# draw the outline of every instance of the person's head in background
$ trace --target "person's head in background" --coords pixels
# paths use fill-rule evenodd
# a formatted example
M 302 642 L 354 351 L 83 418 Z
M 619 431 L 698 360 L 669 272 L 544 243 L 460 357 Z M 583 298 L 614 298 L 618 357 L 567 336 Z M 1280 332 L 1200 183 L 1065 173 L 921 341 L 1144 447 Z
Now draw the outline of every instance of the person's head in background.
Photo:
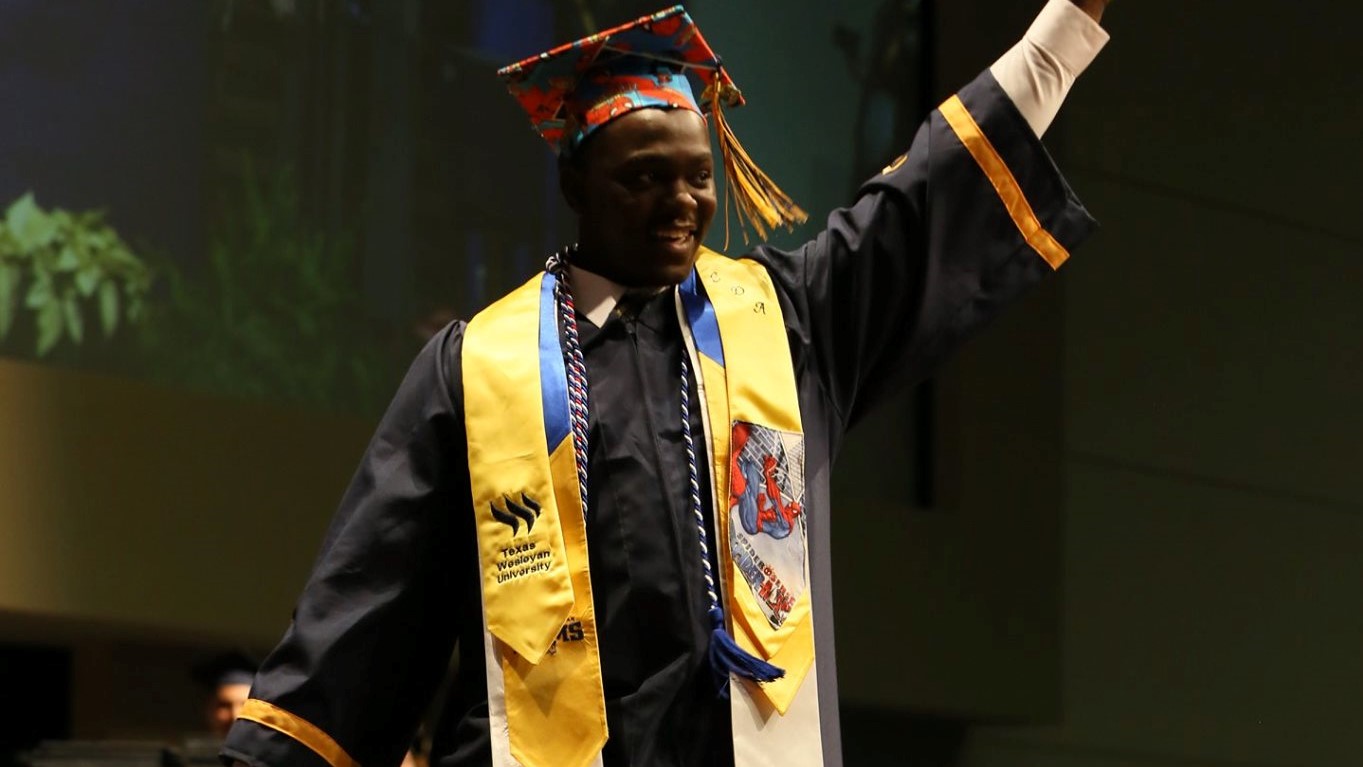
M 253 658 L 243 652 L 231 651 L 214 656 L 197 664 L 193 671 L 194 677 L 205 690 L 204 720 L 210 732 L 221 739 L 225 737 L 242 706 L 246 702 L 258 664 Z

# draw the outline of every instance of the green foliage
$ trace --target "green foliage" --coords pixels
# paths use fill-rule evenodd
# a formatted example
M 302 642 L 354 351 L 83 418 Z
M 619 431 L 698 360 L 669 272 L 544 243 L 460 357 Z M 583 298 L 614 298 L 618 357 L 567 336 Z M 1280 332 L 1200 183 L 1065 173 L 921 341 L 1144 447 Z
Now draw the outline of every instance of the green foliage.
M 350 235 L 329 239 L 303 216 L 295 182 L 287 170 L 264 180 L 247 165 L 239 195 L 232 195 L 212 227 L 206 267 L 192 272 L 167 263 L 163 268 L 167 295 L 154 306 L 145 339 L 155 375 L 172 383 L 228 395 L 287 402 L 318 408 L 372 414 L 384 404 L 401 369 L 399 361 L 367 321 L 358 294 L 359 279 Z
M 130 324 L 141 320 L 146 296 L 152 282 L 152 273 L 96 211 L 74 213 L 59 209 L 44 212 L 30 192 L 11 204 L 0 224 L 0 340 L 4 340 L 14 327 L 22 309 L 32 312 L 37 356 L 46 356 L 65 339 L 78 346 L 86 340 L 86 312 L 95 312 L 104 338 L 112 337 L 124 316 Z

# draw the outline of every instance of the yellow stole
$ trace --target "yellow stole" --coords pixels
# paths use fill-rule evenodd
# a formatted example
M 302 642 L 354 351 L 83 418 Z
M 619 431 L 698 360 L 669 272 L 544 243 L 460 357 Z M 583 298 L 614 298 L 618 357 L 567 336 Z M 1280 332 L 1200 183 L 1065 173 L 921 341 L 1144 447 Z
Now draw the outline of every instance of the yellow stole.
M 512 760 L 526 767 L 580 767 L 598 759 L 607 729 L 583 515 L 572 436 L 552 274 L 541 274 L 473 318 L 465 332 L 462 355 L 465 414 L 472 495 L 479 543 L 491 713 L 505 712 L 506 732 L 493 732 L 494 743 L 505 736 Z M 703 248 L 691 277 L 677 289 L 677 303 L 706 415 L 719 557 L 729 629 L 741 648 L 786 670 L 782 679 L 748 689 L 784 715 L 814 660 L 803 494 L 803 441 L 795 379 L 779 303 L 766 268 L 752 261 L 732 260 Z

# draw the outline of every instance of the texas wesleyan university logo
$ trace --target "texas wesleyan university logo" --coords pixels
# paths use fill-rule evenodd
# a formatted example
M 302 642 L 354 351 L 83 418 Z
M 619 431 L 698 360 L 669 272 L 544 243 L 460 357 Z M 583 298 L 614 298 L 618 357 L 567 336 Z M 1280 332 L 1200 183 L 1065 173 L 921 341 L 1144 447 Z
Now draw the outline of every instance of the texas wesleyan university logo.
M 527 535 L 533 528 L 541 513 L 541 505 L 526 494 L 520 493 L 520 504 L 508 495 L 504 496 L 505 510 L 499 509 L 495 502 L 489 504 L 493 518 L 511 528 L 513 536 L 518 535 L 520 522 L 525 522 Z
M 731 442 L 729 511 L 731 556 L 772 626 L 778 629 L 805 589 L 804 444 L 803 436 L 743 422 L 735 422 Z
M 542 512 L 541 505 L 525 493 L 521 493 L 518 501 L 509 495 L 503 495 L 503 508 L 498 508 L 497 502 L 489 503 L 491 515 L 495 520 L 507 526 L 513 539 L 522 533 L 520 524 L 524 523 L 525 539 L 521 542 L 512 542 L 500 547 L 497 562 L 496 582 L 500 584 L 537 573 L 548 572 L 553 559 L 552 552 L 528 537 Z
M 513 539 L 525 533 L 519 542 L 514 540 L 506 545 L 499 547 L 496 580 L 499 584 L 550 570 L 552 552 L 530 538 L 530 534 L 542 513 L 542 506 L 527 494 L 521 492 L 518 500 L 507 494 L 503 496 L 501 509 L 495 501 L 489 505 L 491 516 L 509 528 Z M 585 639 L 585 630 L 582 621 L 570 615 L 546 653 L 551 656 L 556 655 L 563 644 L 580 642 Z

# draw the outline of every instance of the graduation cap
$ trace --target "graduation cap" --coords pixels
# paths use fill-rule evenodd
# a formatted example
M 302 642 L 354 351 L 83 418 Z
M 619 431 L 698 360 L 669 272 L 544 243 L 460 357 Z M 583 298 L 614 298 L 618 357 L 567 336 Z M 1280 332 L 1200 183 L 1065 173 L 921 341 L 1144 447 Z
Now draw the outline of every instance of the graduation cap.
M 778 224 L 789 227 L 806 220 L 807 215 L 761 171 L 742 148 L 724 117 L 723 108 L 740 106 L 746 102 L 725 68 L 680 4 L 517 62 L 497 71 L 541 135 L 560 156 L 570 156 L 598 129 L 619 116 L 641 108 L 687 109 L 711 118 L 717 134 L 728 190 L 732 192 L 741 225 L 751 224 L 761 238 Z M 726 239 L 730 201 L 725 191 Z
M 258 661 L 250 655 L 240 650 L 230 650 L 205 658 L 194 664 L 191 670 L 191 675 L 196 683 L 209 690 L 230 684 L 251 684 L 259 665 Z

